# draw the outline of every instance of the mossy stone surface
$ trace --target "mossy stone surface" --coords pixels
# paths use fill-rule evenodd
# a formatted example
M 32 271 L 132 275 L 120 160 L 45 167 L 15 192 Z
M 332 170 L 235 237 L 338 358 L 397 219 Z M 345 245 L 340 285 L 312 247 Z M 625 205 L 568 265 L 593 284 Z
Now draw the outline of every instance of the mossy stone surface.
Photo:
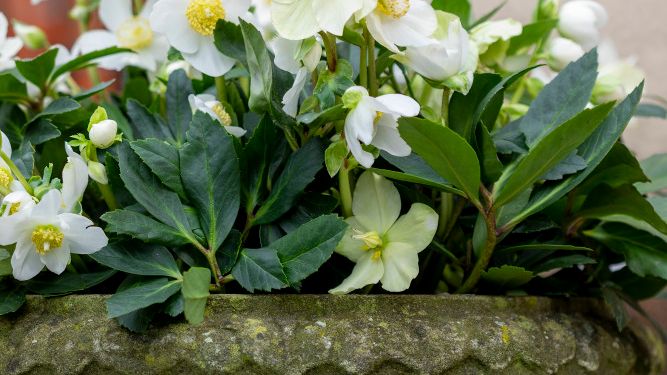
M 471 296 L 338 296 L 278 295 L 256 296 L 219 295 L 211 297 L 203 324 L 193 327 L 179 321 L 154 327 L 144 334 L 131 333 L 106 318 L 105 297 L 90 295 L 49 299 L 31 297 L 19 313 L 0 319 L 0 372 L 6 374 L 376 374 L 642 374 L 659 373 L 664 361 L 662 345 L 657 334 L 645 326 L 634 324 L 619 333 L 603 304 L 592 300 L 563 300 L 529 297 L 514 298 Z

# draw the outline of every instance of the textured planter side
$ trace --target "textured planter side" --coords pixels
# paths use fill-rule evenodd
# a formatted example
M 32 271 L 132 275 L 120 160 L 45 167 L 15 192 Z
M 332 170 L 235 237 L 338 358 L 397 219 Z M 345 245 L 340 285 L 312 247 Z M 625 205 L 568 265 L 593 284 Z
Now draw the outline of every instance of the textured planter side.
M 503 373 L 512 374 L 557 373 L 643 374 L 658 373 L 663 365 L 663 347 L 656 333 L 636 323 L 619 334 L 602 303 L 590 300 L 558 300 L 531 297 L 513 298 L 470 296 L 307 296 L 287 295 L 253 296 L 219 295 L 211 298 L 205 323 L 195 327 L 180 323 L 154 327 L 144 335 L 132 334 L 106 318 L 105 296 L 77 296 L 54 299 L 31 298 L 19 314 L 0 320 L 0 372 L 10 374 L 299 374 L 447 374 Z

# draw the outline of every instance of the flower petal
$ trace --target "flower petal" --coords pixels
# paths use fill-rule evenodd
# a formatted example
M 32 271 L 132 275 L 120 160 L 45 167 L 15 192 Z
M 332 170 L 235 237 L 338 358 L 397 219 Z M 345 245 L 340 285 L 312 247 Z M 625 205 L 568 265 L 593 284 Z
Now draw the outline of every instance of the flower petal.
M 419 262 L 418 253 L 414 251 L 411 247 L 404 243 L 389 243 L 386 248 L 382 251 L 382 260 L 384 265 L 385 271 L 381 279 L 383 289 L 392 292 L 401 292 L 407 290 L 410 286 L 411 281 L 416 278 L 419 272 Z
M 99 15 L 102 22 L 106 28 L 112 31 L 116 31 L 123 23 L 133 17 L 131 0 L 101 0 L 99 7 Z
M 300 40 L 308 38 L 315 35 L 320 30 L 317 21 L 312 0 L 273 0 L 271 4 L 271 12 L 273 24 L 279 34 L 284 38 L 294 40 Z
M 350 217 L 345 220 L 349 226 L 335 250 L 337 253 L 342 255 L 354 262 L 358 262 L 361 257 L 368 252 L 363 249 L 364 244 L 362 241 L 352 238 L 356 234 L 355 230 L 365 233 L 370 231 L 362 225 L 355 217 Z
M 24 236 L 17 242 L 16 247 L 11 259 L 11 263 L 13 271 L 13 277 L 20 281 L 28 280 L 36 276 L 45 267 L 34 248 L 33 244 L 28 236 Z
M 218 51 L 214 44 L 212 37 L 202 41 L 196 53 L 182 53 L 184 59 L 192 65 L 196 69 L 207 75 L 214 77 L 220 77 L 229 71 L 235 65 L 235 60 L 225 55 Z
M 406 214 L 400 217 L 388 231 L 386 234 L 386 241 L 391 244 L 400 243 L 407 245 L 409 249 L 416 253 L 420 252 L 426 248 L 432 241 L 437 229 L 438 221 L 438 214 L 430 207 L 424 204 L 418 203 L 414 203 Z
M 370 168 L 373 164 L 375 159 L 373 155 L 363 149 L 359 141 L 354 135 L 354 131 L 352 128 L 349 132 L 346 127 L 346 142 L 350 151 L 359 164 L 360 164 L 366 168 Z
M 237 138 L 240 138 L 244 136 L 247 132 L 246 130 L 240 127 L 234 126 L 224 126 L 224 128 L 228 133 Z
M 28 224 L 31 211 L 30 209 L 25 211 L 21 211 L 9 216 L 0 217 L 0 246 L 6 246 L 17 243 L 21 237 L 25 234 L 26 225 Z
M 108 244 L 108 239 L 101 228 L 93 226 L 93 222 L 83 216 L 69 213 L 65 213 L 58 216 L 62 230 L 71 253 L 78 254 L 91 254 L 100 250 Z
M 40 219 L 41 220 L 52 220 L 56 218 L 62 207 L 62 196 L 60 190 L 52 189 L 45 194 L 42 198 L 40 202 L 35 206 L 32 212 L 32 216 Z
M 197 52 L 200 44 L 201 35 L 192 29 L 185 15 L 188 5 L 188 0 L 161 0 L 153 6 L 153 10 L 150 15 L 150 22 L 153 29 L 165 35 L 173 47 L 183 53 L 191 54 Z
M 397 127 L 398 126 L 397 121 L 391 114 L 384 114 L 376 124 L 376 132 L 371 144 L 381 150 L 383 150 L 394 156 L 405 157 L 411 155 L 411 148 L 401 137 Z
M 374 254 L 373 252 L 368 252 L 359 259 L 352 272 L 340 285 L 335 288 L 330 290 L 329 293 L 334 294 L 347 294 L 354 290 L 362 288 L 366 285 L 375 284 L 382 278 L 384 271 L 383 262 L 379 259 L 375 260 L 372 258 Z
M 70 261 L 70 249 L 66 246 L 68 245 L 64 245 L 59 248 L 51 250 L 45 255 L 41 257 L 41 262 L 52 272 L 56 274 L 61 274 L 66 268 Z
M 418 115 L 420 111 L 420 104 L 410 97 L 405 95 L 399 94 L 389 94 L 377 97 L 376 100 L 386 107 L 390 110 L 388 113 L 392 113 L 398 115 L 398 116 L 413 117 Z
M 306 84 L 309 74 L 308 69 L 304 67 L 299 69 L 292 87 L 286 92 L 282 100 L 283 104 L 283 109 L 285 113 L 292 117 L 296 117 L 298 110 L 298 106 L 300 98 L 301 93 Z
M 348 133 L 348 129 L 353 129 L 352 133 L 354 137 L 360 140 L 364 143 L 368 145 L 372 140 L 374 128 L 373 125 L 376 115 L 376 110 L 374 105 L 375 101 L 375 98 L 369 97 L 363 97 L 357 105 L 347 116 L 345 122 L 346 136 Z
M 352 209 L 354 216 L 358 221 L 362 225 L 370 231 L 375 231 L 382 236 L 390 229 L 400 215 L 401 201 L 399 193 L 392 182 L 383 177 L 366 170 L 359 178 L 356 185 L 354 193 Z
M 88 167 L 81 157 L 68 157 L 68 161 L 65 166 L 62 173 L 63 180 L 62 189 L 62 195 L 64 206 L 65 206 L 64 211 L 71 212 L 72 208 L 78 203 L 86 189 L 88 184 Z
M 246 14 L 249 9 L 251 5 L 250 0 L 223 0 L 223 6 L 225 10 L 225 20 L 238 24 L 239 22 L 239 18 Z
M 364 2 L 357 0 L 340 0 L 336 1 L 332 0 L 312 0 L 315 11 L 315 16 L 320 27 L 324 31 L 340 36 L 343 34 L 344 27 L 347 22 L 352 16 L 356 12 L 362 8 Z
M 12 148 L 9 140 L 5 133 L 0 131 L 0 136 L 1 146 L 0 150 L 8 157 L 11 158 L 12 152 Z

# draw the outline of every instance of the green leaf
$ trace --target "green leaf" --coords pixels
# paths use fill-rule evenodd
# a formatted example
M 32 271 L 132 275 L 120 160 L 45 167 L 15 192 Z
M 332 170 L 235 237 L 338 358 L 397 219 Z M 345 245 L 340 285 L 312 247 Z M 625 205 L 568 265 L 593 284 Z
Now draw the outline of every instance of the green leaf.
M 643 117 L 650 117 L 663 119 L 667 119 L 667 108 L 656 104 L 649 104 L 643 103 L 638 105 L 634 116 Z
M 38 121 L 28 124 L 27 129 L 25 133 L 25 137 L 34 145 L 39 145 L 56 138 L 60 136 L 61 134 L 60 130 L 52 123 L 48 120 L 44 119 L 39 119 Z
M 320 112 L 311 112 L 307 113 L 297 116 L 297 121 L 301 124 L 309 125 L 307 126 L 312 129 L 316 129 L 328 123 L 331 123 L 344 120 L 348 111 L 340 104 L 326 109 Z
M 185 191 L 181 179 L 179 154 L 179 150 L 174 146 L 167 142 L 156 139 L 148 139 L 131 142 L 130 145 L 132 149 L 151 170 L 155 175 L 159 177 L 162 183 L 181 197 L 185 197 Z
M 513 289 L 528 283 L 533 279 L 534 275 L 533 273 L 521 267 L 506 265 L 490 268 L 482 273 L 481 278 L 485 281 L 492 284 L 495 287 L 505 289 Z
M 347 146 L 344 141 L 340 140 L 332 143 L 327 148 L 325 152 L 325 164 L 328 172 L 331 177 L 337 175 L 343 165 L 346 158 L 349 152 Z
M 578 154 L 586 160 L 588 166 L 583 171 L 567 178 L 558 184 L 546 186 L 535 191 L 529 203 L 520 215 L 516 216 L 508 225 L 513 226 L 520 222 L 529 216 L 536 213 L 557 201 L 578 185 L 595 170 L 612 148 L 625 129 L 632 116 L 634 110 L 642 95 L 644 86 L 642 82 L 622 103 L 617 106 L 605 120 L 586 141 L 578 149 Z
M 107 223 L 106 231 L 112 233 L 127 235 L 145 242 L 150 243 L 176 247 L 191 243 L 190 238 L 183 236 L 182 233 L 175 229 L 138 212 L 130 210 L 116 210 L 102 214 L 101 219 Z
M 270 248 L 277 250 L 285 274 L 290 285 L 296 284 L 318 270 L 330 257 L 343 236 L 347 227 L 346 223 L 335 215 L 326 215 L 313 220 L 303 225 L 296 230 L 269 245 Z
M 555 128 L 569 120 L 586 107 L 589 101 L 597 77 L 598 57 L 597 50 L 593 50 L 581 58 L 567 66 L 555 79 L 545 86 L 537 98 L 533 101 L 527 114 L 522 118 L 520 127 L 526 138 L 527 144 L 532 147 Z
M 132 150 L 127 143 L 122 143 L 118 149 L 119 164 L 121 172 L 121 178 L 132 195 L 149 213 L 163 223 L 176 229 L 185 237 L 192 239 L 191 229 L 184 206 L 179 199 L 177 194 L 165 188 L 159 180 Z
M 663 279 L 667 279 L 667 244 L 663 240 L 644 231 L 638 230 L 626 225 L 615 223 L 608 223 L 599 226 L 591 230 L 583 232 L 585 235 L 601 242 L 611 249 L 619 253 L 624 255 L 628 266 L 634 273 L 642 277 L 648 275 L 659 277 Z
M 545 174 L 541 179 L 546 180 L 561 180 L 564 176 L 576 173 L 577 172 L 586 168 L 586 161 L 582 157 L 577 154 L 576 150 L 570 154 L 563 160 Z
M 211 250 L 215 252 L 224 241 L 235 222 L 240 205 L 240 180 L 239 161 L 237 157 L 232 137 L 212 118 L 207 114 L 198 112 L 194 117 L 187 135 L 188 143 L 180 150 L 181 175 L 186 192 L 198 212 L 201 225 L 208 241 Z
M 215 45 L 221 53 L 238 61 L 246 64 L 246 50 L 243 33 L 240 26 L 228 21 L 222 20 L 222 19 L 217 22 L 214 34 Z
M 399 130 L 401 135 L 412 148 L 414 152 L 420 156 L 442 177 L 464 191 L 469 199 L 479 205 L 478 191 L 480 184 L 480 166 L 475 152 L 469 144 L 462 137 L 452 130 L 441 125 L 430 121 L 413 118 L 402 118 L 399 122 Z
M 97 84 L 90 88 L 82 91 L 72 96 L 72 100 L 73 99 L 77 101 L 81 101 L 97 94 L 103 91 L 114 84 L 116 80 L 111 78 L 111 80 Z
M 330 195 L 317 193 L 307 193 L 300 198 L 297 206 L 281 218 L 278 224 L 287 234 L 294 231 L 303 225 L 321 216 L 330 214 L 335 210 L 339 203 L 338 199 Z
M 609 307 L 615 319 L 619 332 L 623 330 L 627 325 L 630 320 L 630 316 L 625 306 L 626 305 L 623 299 L 615 288 L 605 287 L 601 289 L 603 298 L 605 302 Z
M 639 183 L 635 185 L 642 194 L 657 192 L 666 188 L 667 188 L 667 154 L 656 154 L 645 160 L 641 161 L 641 167 L 651 182 Z
M 322 169 L 324 160 L 323 161 L 322 143 L 318 140 L 314 138 L 290 156 L 284 169 L 280 176 L 275 183 L 269 196 L 257 212 L 253 221 L 253 225 L 267 224 L 279 218 L 293 207 L 294 203 L 304 190 L 314 179 L 318 171 Z
M 500 255 L 506 255 L 520 252 L 529 251 L 543 251 L 547 252 L 552 251 L 585 251 L 589 252 L 594 250 L 586 247 L 576 246 L 564 244 L 557 244 L 547 243 L 545 244 L 536 244 L 520 245 L 512 246 L 496 250 L 493 254 Z
M 232 270 L 232 274 L 242 287 L 252 293 L 256 290 L 265 291 L 270 291 L 273 289 L 281 289 L 288 286 L 288 280 L 283 270 L 276 250 L 269 248 L 255 249 L 256 250 L 245 249 L 241 251 L 238 262 Z
M 649 181 L 649 179 L 644 173 L 639 163 L 632 152 L 620 142 L 615 144 L 611 150 L 598 166 L 592 174 L 577 187 L 577 193 L 582 196 L 587 194 L 594 188 L 602 184 L 615 188 L 623 185 Z
M 482 101 L 486 99 L 488 94 L 492 94 L 491 98 L 495 95 L 491 92 L 498 87 L 502 88 L 501 84 L 502 79 L 498 74 L 485 73 L 475 75 L 473 85 L 468 93 L 465 95 L 459 92 L 454 92 L 450 101 L 448 125 L 456 132 L 463 137 L 466 141 L 471 142 L 475 133 L 477 124 L 486 105 L 481 105 Z
M 184 308 L 185 316 L 189 323 L 196 325 L 203 322 L 206 303 L 209 295 L 209 288 L 211 280 L 211 271 L 207 268 L 194 267 L 183 273 L 183 285 L 181 291 L 184 298 Z
M 502 174 L 504 166 L 499 160 L 496 148 L 492 138 L 485 124 L 477 127 L 478 156 L 480 161 L 481 173 L 485 181 L 492 183 L 498 180 Z
M 236 230 L 232 230 L 225 240 L 221 248 L 216 252 L 216 256 L 221 273 L 225 274 L 229 273 L 237 262 L 238 257 L 241 250 L 242 241 L 240 232 Z
M 54 68 L 55 64 L 55 60 L 58 53 L 58 48 L 53 48 L 32 59 L 22 60 L 16 60 L 16 67 L 23 77 L 37 86 L 41 90 L 46 89 L 46 83 Z
M 27 289 L 33 293 L 48 296 L 58 296 L 86 290 L 107 280 L 117 272 L 116 270 L 101 271 L 103 272 L 78 274 L 70 273 L 66 273 L 59 275 L 42 275 L 23 284 Z
M 485 22 L 489 20 L 494 16 L 504 7 L 507 2 L 507 0 L 505 0 L 497 6 L 490 11 L 485 14 L 481 17 L 476 20 L 473 24 L 471 24 L 469 28 L 471 29 L 480 24 Z
M 470 2 L 467 0 L 435 0 L 431 3 L 434 9 L 454 14 L 459 17 L 464 28 L 469 28 L 472 14 L 472 8 Z
M 55 82 L 57 78 L 66 73 L 81 69 L 90 65 L 91 62 L 100 58 L 120 53 L 134 53 L 132 50 L 124 48 L 114 47 L 110 47 L 100 50 L 91 52 L 77 57 L 58 67 L 53 73 L 50 78 L 50 82 Z
M 12 290 L 0 290 L 0 316 L 3 315 L 15 312 L 25 303 L 25 291 L 19 288 Z
M 5 276 L 12 275 L 13 271 L 11 264 L 11 255 L 6 249 L 0 248 L 0 277 Z
M 166 96 L 167 112 L 167 118 L 171 131 L 174 135 L 177 143 L 181 144 L 184 142 L 188 128 L 192 119 L 192 110 L 189 101 L 189 96 L 194 93 L 192 83 L 183 70 L 179 69 L 171 74 L 168 81 Z
M 538 273 L 549 271 L 555 269 L 564 268 L 568 268 L 579 265 L 594 264 L 597 262 L 595 260 L 587 256 L 579 254 L 575 254 L 556 258 L 552 258 L 538 265 L 532 269 L 533 272 Z
M 512 56 L 519 53 L 524 49 L 530 47 L 539 43 L 543 40 L 555 29 L 558 24 L 558 19 L 546 19 L 522 26 L 524 27 L 521 34 L 510 39 L 510 45 L 507 51 L 507 56 Z
M 268 111 L 272 98 L 273 63 L 261 34 L 253 25 L 241 19 L 240 24 L 245 46 L 247 66 L 250 73 L 251 79 L 249 106 L 252 111 L 259 113 L 263 113 Z
M 25 176 L 32 176 L 35 162 L 34 157 L 35 150 L 31 143 L 26 139 L 24 139 L 19 148 L 14 150 L 12 154 L 11 159 L 17 167 L 21 173 Z
M 30 121 L 33 122 L 40 118 L 63 114 L 79 109 L 81 106 L 78 102 L 70 98 L 63 97 L 53 101 L 40 113 Z
M 159 116 L 159 115 L 151 113 L 144 105 L 134 99 L 129 99 L 126 104 L 128 117 L 130 118 L 132 126 L 132 132 L 135 139 L 156 138 L 156 139 L 173 141 L 174 137 L 169 128 Z
M 338 60 L 335 72 L 330 72 L 325 64 L 321 64 L 318 71 L 319 73 L 317 83 L 313 93 L 319 100 L 322 109 L 326 109 L 333 108 L 336 103 L 336 96 L 341 96 L 349 87 L 354 86 L 353 78 L 354 72 L 352 65 L 347 60 Z
M 90 255 L 97 262 L 111 268 L 132 274 L 146 276 L 165 276 L 177 279 L 181 279 L 181 274 L 178 266 L 169 250 L 164 247 L 150 244 L 144 244 L 137 242 L 120 243 L 111 244 L 99 251 Z
M 106 303 L 109 318 L 115 318 L 149 306 L 155 304 L 164 302 L 181 289 L 181 281 L 170 281 L 166 278 L 159 278 L 146 281 L 140 282 L 127 289 L 118 292 L 109 298 Z
M 136 310 L 127 314 L 119 316 L 116 319 L 121 326 L 126 328 L 132 332 L 137 333 L 143 333 L 147 331 L 153 318 L 159 311 L 159 305 L 153 305 L 148 307 Z
M 10 73 L 0 75 L 0 101 L 21 102 L 27 102 L 31 100 L 27 92 L 27 88 L 26 84 L 18 79 Z
M 456 188 L 443 178 L 436 172 L 421 158 L 414 153 L 406 157 L 396 157 L 382 151 L 383 158 L 403 172 L 397 172 L 389 170 L 370 168 L 373 172 L 383 176 L 394 180 L 420 184 L 444 191 L 464 196 L 464 192 Z
M 543 177 L 586 140 L 603 121 L 612 108 L 613 103 L 608 103 L 590 110 L 586 110 L 549 133 L 523 157 L 508 167 L 495 185 L 494 194 L 495 205 L 499 207 L 510 201 Z

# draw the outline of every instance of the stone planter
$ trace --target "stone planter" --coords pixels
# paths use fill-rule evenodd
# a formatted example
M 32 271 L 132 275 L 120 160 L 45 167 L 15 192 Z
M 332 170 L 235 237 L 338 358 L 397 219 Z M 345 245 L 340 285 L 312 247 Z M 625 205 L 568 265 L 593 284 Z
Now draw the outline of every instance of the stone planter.
M 473 296 L 341 296 L 277 295 L 255 296 L 221 295 L 211 297 L 205 323 L 195 327 L 178 322 L 151 328 L 145 335 L 132 334 L 106 318 L 105 297 L 92 295 L 47 299 L 32 296 L 19 314 L 0 319 L 0 372 L 7 374 L 381 374 L 459 374 L 499 373 L 506 374 L 561 373 L 640 374 L 659 373 L 664 361 L 662 344 L 654 331 L 635 322 L 619 334 L 603 303 L 592 300 L 560 300 L 534 297 L 516 298 Z

